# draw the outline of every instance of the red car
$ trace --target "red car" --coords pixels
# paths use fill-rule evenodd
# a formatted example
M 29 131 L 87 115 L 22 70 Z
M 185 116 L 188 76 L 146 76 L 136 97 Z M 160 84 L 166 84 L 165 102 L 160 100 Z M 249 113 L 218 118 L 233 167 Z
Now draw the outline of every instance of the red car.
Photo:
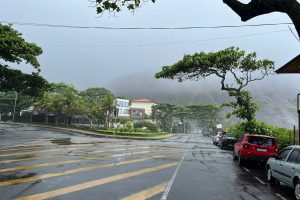
M 269 136 L 265 135 L 251 134 L 245 134 L 240 136 L 239 140 L 234 145 L 233 156 L 233 160 L 237 160 L 239 165 L 241 166 L 247 161 L 261 162 L 266 163 L 269 157 L 273 155 L 278 155 L 279 147 L 276 142 L 274 137 Z

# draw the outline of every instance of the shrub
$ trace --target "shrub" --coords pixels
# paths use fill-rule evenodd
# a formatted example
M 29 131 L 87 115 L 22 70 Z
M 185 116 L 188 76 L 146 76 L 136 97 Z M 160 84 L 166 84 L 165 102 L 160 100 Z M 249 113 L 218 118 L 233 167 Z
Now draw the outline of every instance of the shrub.
M 112 121 L 114 123 L 119 123 L 124 125 L 125 124 L 129 121 L 132 122 L 132 119 L 127 118 L 123 118 L 116 117 L 112 118 L 111 122 Z
M 141 121 L 139 122 L 134 123 L 134 127 L 137 128 L 142 128 L 146 127 L 147 129 L 148 130 L 153 132 L 157 132 L 158 131 L 158 127 L 156 126 L 157 125 L 148 121 Z
M 134 126 L 132 122 L 131 121 L 127 121 L 125 124 L 125 129 L 126 127 L 129 131 L 130 132 L 131 132 Z

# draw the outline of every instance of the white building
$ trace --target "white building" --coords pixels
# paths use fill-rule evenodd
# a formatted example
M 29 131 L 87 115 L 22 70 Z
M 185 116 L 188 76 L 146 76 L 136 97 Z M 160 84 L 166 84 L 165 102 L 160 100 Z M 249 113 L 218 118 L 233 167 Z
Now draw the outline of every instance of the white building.
M 117 99 L 115 100 L 116 110 L 115 115 L 116 117 L 120 117 L 129 118 L 130 116 L 130 105 L 129 100 L 125 99 Z

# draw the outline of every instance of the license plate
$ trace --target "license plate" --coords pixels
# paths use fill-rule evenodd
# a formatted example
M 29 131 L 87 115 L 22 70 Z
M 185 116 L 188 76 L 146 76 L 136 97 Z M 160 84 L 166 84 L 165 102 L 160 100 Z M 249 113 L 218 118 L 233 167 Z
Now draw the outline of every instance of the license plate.
M 257 148 L 257 151 L 262 152 L 266 152 L 268 150 L 265 149 Z

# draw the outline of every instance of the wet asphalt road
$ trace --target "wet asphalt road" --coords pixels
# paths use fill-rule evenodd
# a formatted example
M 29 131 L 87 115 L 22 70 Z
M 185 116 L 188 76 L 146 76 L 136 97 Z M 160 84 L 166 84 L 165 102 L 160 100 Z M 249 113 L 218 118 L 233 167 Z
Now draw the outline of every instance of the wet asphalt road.
M 230 150 L 221 150 L 212 144 L 211 138 L 201 136 L 197 134 L 179 134 L 171 138 L 158 141 L 145 141 L 97 138 L 47 129 L 25 126 L 17 126 L 0 124 L 0 200 L 17 199 L 76 199 L 109 199 L 137 200 L 146 199 L 157 200 L 161 199 L 180 200 L 239 199 L 246 200 L 259 199 L 263 200 L 284 199 L 293 199 L 293 190 L 283 185 L 277 186 L 269 185 L 266 180 L 264 168 L 257 165 L 253 165 L 241 168 L 232 161 L 232 155 Z

